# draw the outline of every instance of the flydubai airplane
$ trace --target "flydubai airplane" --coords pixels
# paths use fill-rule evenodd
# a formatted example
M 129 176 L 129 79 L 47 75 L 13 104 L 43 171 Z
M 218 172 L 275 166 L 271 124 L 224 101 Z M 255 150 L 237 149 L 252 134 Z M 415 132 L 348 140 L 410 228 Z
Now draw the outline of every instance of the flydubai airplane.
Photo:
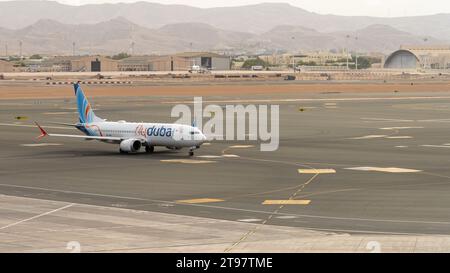
M 113 144 L 118 144 L 120 153 L 138 153 L 144 146 L 147 153 L 152 153 L 155 146 L 163 146 L 171 149 L 178 150 L 184 148 L 189 148 L 189 155 L 194 156 L 194 150 L 199 149 L 202 144 L 206 141 L 206 136 L 193 124 L 192 126 L 179 124 L 153 123 L 140 123 L 121 121 L 114 122 L 99 118 L 94 112 L 79 84 L 77 82 L 74 87 L 79 117 L 79 123 L 73 124 L 57 123 L 62 125 L 73 126 L 86 135 L 51 134 L 46 132 L 37 122 L 36 124 L 41 132 L 39 139 L 47 136 L 52 137 L 59 137 L 78 138 L 88 140 L 96 140 Z

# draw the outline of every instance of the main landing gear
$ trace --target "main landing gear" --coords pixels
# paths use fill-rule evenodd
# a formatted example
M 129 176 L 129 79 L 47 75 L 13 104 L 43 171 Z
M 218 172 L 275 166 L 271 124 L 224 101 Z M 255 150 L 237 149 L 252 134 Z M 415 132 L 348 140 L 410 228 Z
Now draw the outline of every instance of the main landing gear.
M 145 146 L 145 149 L 146 153 L 153 153 L 154 151 L 154 146 Z

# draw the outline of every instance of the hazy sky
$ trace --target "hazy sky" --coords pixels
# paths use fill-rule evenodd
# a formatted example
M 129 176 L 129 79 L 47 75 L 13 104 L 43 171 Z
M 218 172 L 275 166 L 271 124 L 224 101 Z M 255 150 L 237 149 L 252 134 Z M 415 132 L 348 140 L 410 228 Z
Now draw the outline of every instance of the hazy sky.
M 382 17 L 406 16 L 423 15 L 441 13 L 450 13 L 450 0 L 269 0 L 265 1 L 261 0 L 153 0 L 145 0 L 143 1 L 154 2 L 165 4 L 181 4 L 205 8 L 211 7 L 228 6 L 235 6 L 260 3 L 263 2 L 280 2 L 289 3 L 295 6 L 303 8 L 307 10 L 323 14 L 354 15 L 383 16 Z M 129 2 L 135 2 L 138 0 L 57 0 L 58 2 L 73 5 L 77 5 L 93 3 L 106 3 Z

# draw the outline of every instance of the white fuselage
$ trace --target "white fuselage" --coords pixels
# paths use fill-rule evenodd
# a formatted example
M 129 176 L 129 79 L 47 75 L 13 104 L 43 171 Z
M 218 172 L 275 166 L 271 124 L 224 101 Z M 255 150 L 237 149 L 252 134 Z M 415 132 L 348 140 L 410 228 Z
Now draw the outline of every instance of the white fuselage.
M 105 122 L 95 122 L 87 124 L 78 124 L 77 128 L 89 136 L 114 137 L 125 139 L 139 139 L 146 143 L 149 146 L 164 146 L 176 148 L 199 146 L 206 141 L 206 138 L 198 128 L 191 126 L 179 124 L 153 123 L 138 123 L 121 121 L 115 122 L 103 121 Z

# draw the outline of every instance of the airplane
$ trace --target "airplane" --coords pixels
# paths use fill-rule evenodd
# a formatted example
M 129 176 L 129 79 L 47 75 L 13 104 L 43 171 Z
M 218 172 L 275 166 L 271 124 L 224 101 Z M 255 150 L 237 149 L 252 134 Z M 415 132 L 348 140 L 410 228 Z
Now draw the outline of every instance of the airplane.
M 212 68 L 206 68 L 199 65 L 194 65 L 196 64 L 192 65 L 188 71 L 190 73 L 195 73 L 202 74 L 211 73 Z
M 40 139 L 47 136 L 52 137 L 59 137 L 76 138 L 88 140 L 96 140 L 107 143 L 118 144 L 120 153 L 138 153 L 143 146 L 147 153 L 154 153 L 154 146 L 163 146 L 173 150 L 179 150 L 183 148 L 189 148 L 189 156 L 193 156 L 195 150 L 200 148 L 207 138 L 195 125 L 195 120 L 192 126 L 180 124 L 154 123 L 143 123 L 129 122 L 122 120 L 114 122 L 106 120 L 96 116 L 92 108 L 79 83 L 75 83 L 74 87 L 79 117 L 79 122 L 75 124 L 57 123 L 56 124 L 75 127 L 86 135 L 52 134 L 43 129 L 36 121 L 35 123 L 42 134 L 37 137 Z

